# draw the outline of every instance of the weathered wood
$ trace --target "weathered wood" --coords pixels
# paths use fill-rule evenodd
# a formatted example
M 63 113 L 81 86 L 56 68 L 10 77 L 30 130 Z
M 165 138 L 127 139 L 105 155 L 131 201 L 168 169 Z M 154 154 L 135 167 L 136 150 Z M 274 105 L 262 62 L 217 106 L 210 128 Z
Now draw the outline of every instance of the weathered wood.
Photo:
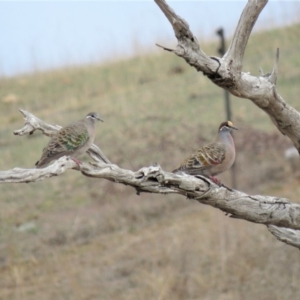
M 227 90 L 237 97 L 249 99 L 260 108 L 267 113 L 279 131 L 290 138 L 296 148 L 300 151 L 300 113 L 284 101 L 277 91 L 275 85 L 277 77 L 278 61 L 279 53 L 277 49 L 275 64 L 272 73 L 268 75 L 255 76 L 242 72 L 242 68 L 243 58 L 246 46 L 253 27 L 260 13 L 266 4 L 268 0 L 258 0 L 260 1 L 249 0 L 242 14 L 228 50 L 222 58 L 208 56 L 201 50 L 197 40 L 190 30 L 187 22 L 182 18 L 176 14 L 164 0 L 154 0 L 169 20 L 174 30 L 175 35 L 178 40 L 178 44 L 175 50 L 171 50 L 177 55 L 183 58 L 190 65 L 200 71 L 214 83 L 219 86 Z
M 269 225 L 268 228 L 269 231 L 279 240 L 292 246 L 299 248 L 300 242 L 300 231 L 287 228 L 279 227 L 273 225 Z
M 242 70 L 243 59 L 247 44 L 249 38 L 252 30 L 261 12 L 267 3 L 267 0 L 262 0 L 256 1 L 250 0 L 246 5 L 243 11 L 237 26 L 231 43 L 227 51 L 224 55 L 224 60 L 230 64 L 232 73 L 235 75 L 239 76 Z
M 219 186 L 205 177 L 201 176 L 196 177 L 185 174 L 175 174 L 163 171 L 159 165 L 155 165 L 148 167 L 144 167 L 136 172 L 120 168 L 117 165 L 105 163 L 96 155 L 96 162 L 89 164 L 82 163 L 79 167 L 71 158 L 65 156 L 59 159 L 52 164 L 45 168 L 37 169 L 27 169 L 15 168 L 11 170 L 0 172 L 0 183 L 28 183 L 43 180 L 53 176 L 57 176 L 69 169 L 74 169 L 81 172 L 84 176 L 107 179 L 113 182 L 131 186 L 136 189 L 137 193 L 145 192 L 163 194 L 174 193 L 182 195 L 199 202 L 222 210 L 232 218 L 241 219 L 256 223 L 267 225 L 272 225 L 270 232 L 283 241 L 300 248 L 300 236 L 298 245 L 297 240 L 290 243 L 290 231 L 276 230 L 278 226 L 292 229 L 295 237 L 300 229 L 300 204 L 292 203 L 287 199 L 269 196 L 253 195 L 249 195 L 239 191 L 230 189 L 224 186 Z M 43 134 L 50 136 L 58 130 L 61 126 L 48 124 L 26 111 L 21 111 L 25 118 L 25 126 L 19 130 L 13 132 L 17 135 L 21 135 L 30 134 L 36 130 L 41 130 Z M 289 234 L 285 239 L 284 237 L 285 231 Z

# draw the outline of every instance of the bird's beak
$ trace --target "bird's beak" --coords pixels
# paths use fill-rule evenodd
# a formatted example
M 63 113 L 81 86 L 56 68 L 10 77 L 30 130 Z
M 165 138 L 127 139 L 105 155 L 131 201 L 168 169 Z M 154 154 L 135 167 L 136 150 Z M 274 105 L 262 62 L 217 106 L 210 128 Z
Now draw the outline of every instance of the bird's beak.
M 104 122 L 100 117 L 95 118 L 99 121 Z
M 238 129 L 237 127 L 232 126 L 230 128 L 235 130 L 239 130 Z

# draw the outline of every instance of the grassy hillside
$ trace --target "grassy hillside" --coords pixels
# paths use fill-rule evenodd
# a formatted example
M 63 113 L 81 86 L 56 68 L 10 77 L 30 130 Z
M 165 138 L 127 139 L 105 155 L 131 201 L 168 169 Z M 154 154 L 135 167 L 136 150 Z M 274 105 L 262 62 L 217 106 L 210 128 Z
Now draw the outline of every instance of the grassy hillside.
M 106 181 L 82 177 L 78 172 L 69 171 L 61 176 L 37 183 L 0 185 L 1 202 L 0 219 L 0 299 L 204 299 L 296 299 L 300 297 L 298 289 L 300 271 L 298 250 L 277 241 L 261 226 L 230 219 L 218 211 L 178 196 L 136 195 L 133 189 Z M 27 168 L 33 167 L 48 139 L 37 132 L 27 137 L 15 137 L 11 132 L 24 126 L 18 108 L 28 110 L 45 121 L 63 125 L 80 118 L 90 111 L 98 111 L 105 122 L 98 125 L 96 142 L 111 161 L 122 167 L 136 170 L 157 161 L 165 170 L 170 170 L 192 151 L 215 137 L 218 124 L 225 119 L 223 92 L 179 58 L 169 53 L 160 53 L 146 56 L 137 56 L 131 59 L 108 64 L 66 69 L 0 80 L 0 170 L 6 170 L 17 166 Z M 282 156 L 284 150 L 291 143 L 276 131 L 269 118 L 249 101 L 232 97 L 233 121 L 240 130 L 235 135 L 237 150 L 237 179 L 239 189 L 252 193 L 265 193 L 289 197 L 294 201 L 298 201 L 299 188 Z M 256 34 L 251 37 L 245 59 L 244 70 L 256 75 L 260 66 L 266 72 L 271 70 L 277 46 L 281 48 L 280 71 L 278 81 L 278 91 L 291 105 L 300 110 L 298 79 L 300 71 L 299 43 L 300 25 Z M 208 55 L 216 55 L 217 44 L 200 45 Z M 230 172 L 219 177 L 230 186 Z

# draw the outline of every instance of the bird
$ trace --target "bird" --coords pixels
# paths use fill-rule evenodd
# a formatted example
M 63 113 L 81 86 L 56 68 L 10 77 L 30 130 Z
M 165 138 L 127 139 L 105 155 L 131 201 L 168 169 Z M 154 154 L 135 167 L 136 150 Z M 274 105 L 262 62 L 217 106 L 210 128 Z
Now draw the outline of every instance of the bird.
M 219 179 L 213 177 L 229 169 L 234 163 L 236 154 L 235 149 L 234 141 L 231 134 L 231 130 L 238 130 L 238 128 L 234 127 L 232 121 L 225 121 L 220 124 L 218 132 L 218 136 L 216 140 L 203 147 L 199 149 L 188 157 L 178 166 L 171 172 L 176 173 L 183 172 L 187 174 L 196 176 L 201 175 L 205 176 L 209 178 L 214 182 L 219 185 L 221 184 Z
M 87 151 L 93 143 L 95 138 L 95 125 L 96 121 L 103 121 L 96 112 L 90 112 L 82 119 L 78 121 L 72 123 L 62 128 L 54 135 L 52 137 L 47 146 L 43 150 L 42 156 L 35 164 L 36 168 L 42 168 L 48 165 L 51 161 L 59 158 L 66 155 L 69 156 L 79 165 L 81 162 L 75 158 Z

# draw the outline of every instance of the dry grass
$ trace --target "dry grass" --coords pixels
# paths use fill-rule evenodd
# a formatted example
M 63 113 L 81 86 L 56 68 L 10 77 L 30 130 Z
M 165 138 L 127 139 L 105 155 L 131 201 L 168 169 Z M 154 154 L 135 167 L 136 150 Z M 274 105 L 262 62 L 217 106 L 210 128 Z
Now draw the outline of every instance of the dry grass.
M 298 289 L 300 274 L 297 250 L 277 241 L 263 226 L 230 219 L 217 210 L 174 195 L 163 196 L 143 194 L 139 196 L 130 188 L 102 180 L 86 178 L 70 170 L 62 176 L 38 183 L 23 185 L 1 185 L 0 236 L 0 299 L 206 299 L 298 299 L 300 295 Z M 13 137 L 12 131 L 23 126 L 17 108 L 27 109 L 46 121 L 64 125 L 92 110 L 98 111 L 106 122 L 99 125 L 96 142 L 113 162 L 123 167 L 135 170 L 156 161 L 166 170 L 170 170 L 189 153 L 215 136 L 217 127 L 224 118 L 222 91 L 213 85 L 178 58 L 168 53 L 159 55 L 137 57 L 130 60 L 102 66 L 90 66 L 0 80 L 0 170 L 18 167 L 32 167 L 48 139 L 37 133 L 29 137 Z M 239 188 L 250 193 L 262 193 L 288 197 L 296 202 L 299 188 L 281 155 L 290 142 L 278 133 L 264 113 L 246 100 L 233 99 L 234 121 L 241 131 L 236 132 L 238 184 Z M 279 82 L 279 90 L 289 103 L 300 109 L 296 81 L 299 73 L 298 40 L 300 25 L 256 35 L 250 40 L 244 69 L 256 73 L 259 66 L 269 72 L 278 40 L 282 45 Z M 211 55 L 215 54 L 216 45 L 206 45 L 203 50 Z M 229 173 L 221 176 L 224 183 L 230 184 Z

